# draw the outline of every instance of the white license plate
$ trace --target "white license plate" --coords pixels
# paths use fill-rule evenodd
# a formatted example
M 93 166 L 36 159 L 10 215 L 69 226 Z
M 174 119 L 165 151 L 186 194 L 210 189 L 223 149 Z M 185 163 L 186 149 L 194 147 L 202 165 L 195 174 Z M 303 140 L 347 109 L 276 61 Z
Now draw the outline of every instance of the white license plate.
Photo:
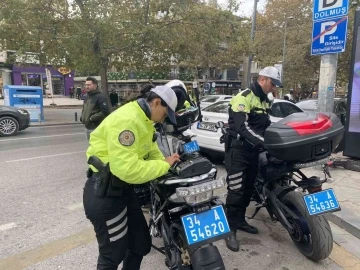
M 215 123 L 203 122 L 199 122 L 197 128 L 198 126 L 198 129 L 206 130 L 208 131 L 217 132 L 217 128 L 215 127 Z

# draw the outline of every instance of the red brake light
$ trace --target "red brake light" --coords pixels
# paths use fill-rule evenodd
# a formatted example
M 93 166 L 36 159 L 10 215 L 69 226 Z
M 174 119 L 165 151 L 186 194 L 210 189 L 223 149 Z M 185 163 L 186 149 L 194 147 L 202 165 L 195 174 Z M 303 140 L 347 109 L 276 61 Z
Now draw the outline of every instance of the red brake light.
M 308 191 L 310 194 L 315 193 L 321 191 L 322 191 L 322 186 L 317 186 L 319 187 L 310 187 L 309 186 Z
M 319 113 L 316 119 L 308 121 L 296 122 L 289 122 L 285 124 L 291 127 L 300 135 L 305 135 L 321 133 L 321 132 L 326 130 L 332 127 L 332 122 L 329 117 L 330 116 L 324 115 L 326 114 Z

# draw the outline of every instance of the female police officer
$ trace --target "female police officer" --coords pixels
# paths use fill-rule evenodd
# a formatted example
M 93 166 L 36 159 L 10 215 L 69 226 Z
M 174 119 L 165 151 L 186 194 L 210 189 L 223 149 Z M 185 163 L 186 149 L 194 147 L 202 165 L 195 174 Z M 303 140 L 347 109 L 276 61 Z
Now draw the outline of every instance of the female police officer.
M 99 247 L 99 254 L 97 266 L 97 270 L 115 270 L 123 260 L 123 270 L 133 270 L 140 269 L 141 259 L 151 250 L 151 240 L 147 225 L 132 185 L 144 183 L 166 174 L 171 166 L 180 159 L 177 153 L 165 159 L 154 140 L 154 122 L 163 122 L 167 116 L 172 122 L 176 124 L 175 113 L 178 101 L 175 93 L 169 86 L 157 86 L 146 93 L 144 97 L 122 106 L 110 115 L 91 133 L 90 144 L 86 154 L 89 159 L 92 155 L 98 158 L 107 165 L 109 178 L 104 177 L 103 171 L 98 172 L 95 168 L 91 166 L 90 176 L 85 185 L 83 199 L 86 217 L 93 223 Z M 103 187 L 105 181 L 109 179 L 105 193 L 99 192 Z

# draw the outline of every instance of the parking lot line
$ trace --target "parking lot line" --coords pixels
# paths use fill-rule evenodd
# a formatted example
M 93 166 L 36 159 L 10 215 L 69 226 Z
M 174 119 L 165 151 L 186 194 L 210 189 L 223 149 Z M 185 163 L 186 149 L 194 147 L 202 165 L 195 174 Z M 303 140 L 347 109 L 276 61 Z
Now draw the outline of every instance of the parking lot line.
M 9 223 L 1 225 L 0 226 L 0 232 L 8 230 L 13 228 L 16 227 L 16 223 L 15 223 L 11 222 L 13 223 Z
M 46 243 L 38 247 L 31 250 L 24 251 L 10 256 L 6 258 L 0 259 L 0 269 L 21 270 L 48 259 L 70 251 L 75 248 L 89 244 L 96 240 L 94 230 L 93 228 L 89 228 L 82 231 L 54 241 Z
M 14 141 L 21 140 L 38 139 L 44 138 L 59 137 L 66 136 L 83 135 L 84 137 L 84 132 L 79 133 L 63 134 L 52 135 L 44 136 L 29 137 L 23 138 L 18 138 L 4 139 L 0 140 L 0 144 L 1 142 Z
M 26 158 L 22 159 L 12 160 L 5 161 L 5 163 L 9 163 L 16 162 L 32 160 L 46 158 L 59 156 L 72 155 L 72 154 L 85 153 L 85 151 L 76 151 L 78 152 L 73 152 L 63 153 L 51 155 L 41 156 Z

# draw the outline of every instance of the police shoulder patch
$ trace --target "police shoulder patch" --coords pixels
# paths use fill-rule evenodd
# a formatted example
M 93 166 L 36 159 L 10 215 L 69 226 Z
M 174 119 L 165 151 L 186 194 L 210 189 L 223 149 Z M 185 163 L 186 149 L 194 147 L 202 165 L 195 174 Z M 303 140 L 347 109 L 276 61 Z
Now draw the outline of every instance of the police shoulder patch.
M 129 130 L 123 130 L 119 135 L 118 139 L 121 144 L 125 146 L 130 146 L 134 143 L 135 139 L 135 136 L 133 132 Z

